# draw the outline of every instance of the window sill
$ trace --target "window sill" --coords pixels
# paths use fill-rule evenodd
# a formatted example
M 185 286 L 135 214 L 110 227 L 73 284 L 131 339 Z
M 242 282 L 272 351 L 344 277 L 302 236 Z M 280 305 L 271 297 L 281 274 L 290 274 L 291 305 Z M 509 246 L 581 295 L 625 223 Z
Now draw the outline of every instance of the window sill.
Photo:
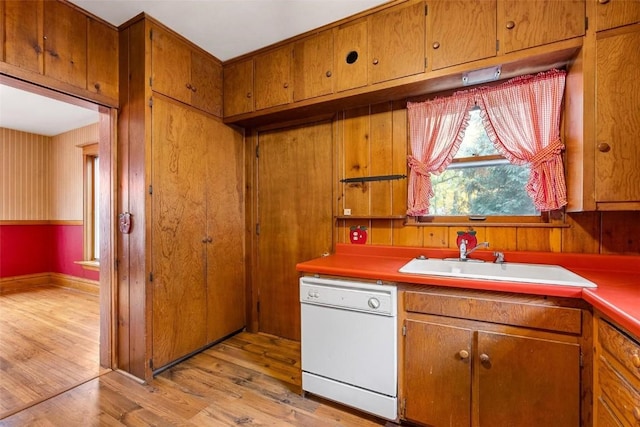
M 77 264 L 81 265 L 83 269 L 97 271 L 101 270 L 100 269 L 100 265 L 99 261 L 95 260 L 91 261 L 74 261 L 75 264 Z

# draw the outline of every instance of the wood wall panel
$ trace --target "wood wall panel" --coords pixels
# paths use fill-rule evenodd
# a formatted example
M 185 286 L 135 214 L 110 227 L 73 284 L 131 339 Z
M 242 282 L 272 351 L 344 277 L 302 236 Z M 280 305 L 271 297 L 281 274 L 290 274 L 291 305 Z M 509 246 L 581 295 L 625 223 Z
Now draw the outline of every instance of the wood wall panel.
M 57 135 L 52 137 L 50 155 L 50 189 L 51 195 L 50 220 L 83 220 L 83 160 L 82 145 L 98 142 L 98 127 L 97 123 Z
M 0 220 L 50 220 L 50 193 L 49 178 L 50 170 L 49 161 L 51 145 L 51 138 L 4 128 L 0 128 Z

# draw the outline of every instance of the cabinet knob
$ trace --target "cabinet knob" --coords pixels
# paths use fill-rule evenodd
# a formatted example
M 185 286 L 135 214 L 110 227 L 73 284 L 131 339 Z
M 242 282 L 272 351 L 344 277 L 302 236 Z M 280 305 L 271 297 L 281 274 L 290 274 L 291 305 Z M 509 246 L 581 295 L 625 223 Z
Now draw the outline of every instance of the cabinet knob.
M 208 239 L 207 236 L 204 236 L 201 241 L 203 243 L 207 243 L 208 240 L 206 239 Z
M 597 149 L 601 152 L 605 153 L 610 151 L 611 148 L 609 144 L 605 143 L 600 143 L 597 145 Z
M 440 47 L 440 43 L 438 42 L 434 42 L 432 45 L 433 49 L 435 50 L 439 48 Z
M 486 363 L 490 361 L 490 359 L 489 355 L 483 353 L 483 354 L 479 355 L 481 356 L 479 357 L 481 362 Z
M 249 91 L 246 95 L 247 98 L 251 98 L 252 97 L 252 93 L 250 92 Z
M 633 354 L 631 359 L 632 361 L 633 366 L 640 369 L 640 355 L 636 354 Z
M 598 0 L 598 3 L 601 4 L 605 4 L 609 3 L 610 0 Z
M 460 358 L 464 360 L 465 359 L 469 358 L 469 352 L 466 350 L 460 350 L 458 354 Z
M 380 61 L 376 58 L 374 59 L 373 60 L 373 65 L 377 65 L 379 62 Z
M 332 72 L 330 70 L 325 73 L 326 77 L 330 77 L 332 76 Z
M 283 86 L 285 89 L 289 87 L 289 84 L 288 83 L 284 83 Z
M 509 29 L 509 30 L 514 28 L 515 26 L 515 22 L 513 21 L 508 21 L 506 24 L 506 28 Z
M 100 90 L 101 87 L 99 83 L 95 83 L 94 86 L 94 87 L 97 91 L 101 91 Z

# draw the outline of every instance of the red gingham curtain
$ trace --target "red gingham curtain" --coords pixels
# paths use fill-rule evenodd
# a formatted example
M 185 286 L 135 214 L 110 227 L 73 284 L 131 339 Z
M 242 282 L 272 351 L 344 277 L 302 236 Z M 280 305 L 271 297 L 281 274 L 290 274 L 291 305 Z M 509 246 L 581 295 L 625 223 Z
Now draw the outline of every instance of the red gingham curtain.
M 566 72 L 557 70 L 553 70 L 533 76 L 524 76 L 513 79 L 500 86 L 489 88 L 481 88 L 467 92 L 472 96 L 475 92 L 477 102 L 481 108 L 481 116 L 488 135 L 500 153 L 512 163 L 518 165 L 530 163 L 530 175 L 526 189 L 536 208 L 541 211 L 556 210 L 567 204 L 566 187 L 561 151 L 565 148 L 560 138 L 560 119 Z
M 434 195 L 431 183 L 430 173 L 439 174 L 450 164 L 460 145 L 469 119 L 469 111 L 474 101 L 467 93 L 462 95 L 436 99 L 420 103 L 407 103 L 410 132 L 411 155 L 407 156 L 410 173 L 408 184 L 408 206 L 407 215 L 412 216 L 426 215 L 429 210 L 429 199 Z

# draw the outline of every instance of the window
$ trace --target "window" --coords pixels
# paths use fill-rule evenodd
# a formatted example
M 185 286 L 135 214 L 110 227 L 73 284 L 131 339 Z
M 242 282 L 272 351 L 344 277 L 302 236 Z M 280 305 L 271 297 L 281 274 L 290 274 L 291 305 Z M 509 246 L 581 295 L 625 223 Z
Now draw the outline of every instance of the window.
M 98 217 L 99 215 L 99 170 L 98 143 L 89 145 L 83 147 L 84 171 L 84 255 L 85 261 L 99 261 L 100 246 L 99 223 Z
M 528 165 L 519 166 L 511 164 L 497 151 L 483 127 L 479 108 L 473 107 L 470 112 L 469 123 L 459 149 L 452 161 L 444 172 L 438 175 L 432 175 L 432 183 L 434 194 L 430 201 L 429 215 L 438 216 L 518 216 L 541 215 L 524 189 L 528 179 L 530 170 Z

